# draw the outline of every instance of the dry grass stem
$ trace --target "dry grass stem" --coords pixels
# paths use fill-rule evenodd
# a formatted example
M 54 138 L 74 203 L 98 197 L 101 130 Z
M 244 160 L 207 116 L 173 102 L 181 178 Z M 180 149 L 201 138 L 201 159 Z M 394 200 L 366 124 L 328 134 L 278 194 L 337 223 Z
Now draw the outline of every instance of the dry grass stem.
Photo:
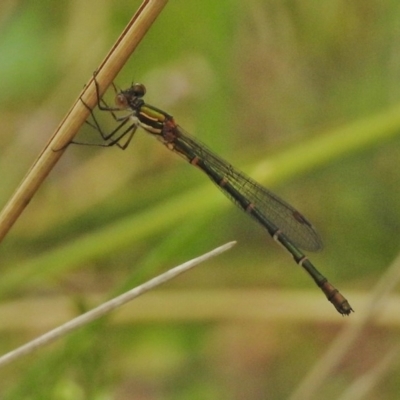
M 191 260 L 179 266 L 173 268 L 164 273 L 125 293 L 108 301 L 88 312 L 58 327 L 22 346 L 0 357 L 0 368 L 19 358 L 40 348 L 99 318 L 106 315 L 130 301 L 187 271 L 197 265 L 228 250 L 235 245 L 236 242 L 230 242 L 201 256 Z
M 87 109 L 80 100 L 81 97 L 90 107 L 95 107 L 97 99 L 95 87 L 92 76 L 70 110 L 62 121 L 59 126 L 10 199 L 0 214 L 0 241 L 3 239 L 24 209 L 65 150 L 67 145 L 76 134 L 87 118 L 89 113 Z M 101 95 L 108 87 L 127 61 L 137 46 L 166 4 L 168 0 L 145 0 L 140 7 L 96 71 L 96 79 L 99 84 Z

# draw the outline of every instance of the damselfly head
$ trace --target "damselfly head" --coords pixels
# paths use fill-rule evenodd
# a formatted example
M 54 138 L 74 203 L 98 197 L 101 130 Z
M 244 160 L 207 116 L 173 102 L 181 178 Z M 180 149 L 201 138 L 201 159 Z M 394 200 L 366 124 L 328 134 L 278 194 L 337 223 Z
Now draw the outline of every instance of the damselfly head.
M 144 85 L 139 83 L 137 83 L 130 85 L 132 86 L 125 90 L 120 90 L 116 95 L 115 102 L 120 109 L 128 109 L 126 108 L 136 109 L 144 103 L 142 97 L 146 94 L 146 89 Z
M 130 95 L 137 97 L 143 97 L 146 93 L 146 89 L 144 85 L 140 83 L 134 83 L 136 84 L 132 84 L 131 88 L 128 89 Z

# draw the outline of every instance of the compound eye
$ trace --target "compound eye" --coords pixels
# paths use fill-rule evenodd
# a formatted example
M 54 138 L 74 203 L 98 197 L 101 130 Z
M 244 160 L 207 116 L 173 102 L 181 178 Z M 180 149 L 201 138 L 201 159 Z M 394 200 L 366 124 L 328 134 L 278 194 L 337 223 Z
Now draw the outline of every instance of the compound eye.
M 145 95 L 146 91 L 146 89 L 144 85 L 139 83 L 135 83 L 137 84 L 133 84 L 131 89 L 135 96 L 138 97 L 142 97 Z
M 128 100 L 126 96 L 122 93 L 120 93 L 116 95 L 115 102 L 116 104 L 119 108 L 124 109 L 128 106 Z

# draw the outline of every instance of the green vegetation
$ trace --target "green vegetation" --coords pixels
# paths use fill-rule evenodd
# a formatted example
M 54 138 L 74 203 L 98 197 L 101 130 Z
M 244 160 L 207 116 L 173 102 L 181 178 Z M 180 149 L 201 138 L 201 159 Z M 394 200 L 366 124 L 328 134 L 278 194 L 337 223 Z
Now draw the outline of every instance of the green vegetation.
M 0 350 L 3 354 L 118 293 L 227 241 L 238 240 L 238 245 L 231 250 L 113 315 L 33 355 L 0 370 L 0 398 L 11 399 L 287 399 L 335 337 L 343 321 L 302 270 L 257 225 L 239 211 L 199 172 L 139 130 L 127 151 L 71 145 L 0 247 Z M 397 2 L 293 1 L 170 1 L 115 82 L 121 88 L 136 80 L 147 85 L 146 101 L 171 113 L 182 126 L 230 162 L 275 191 L 310 219 L 324 238 L 325 251 L 308 255 L 320 270 L 347 297 L 357 314 L 369 292 L 397 253 L 400 224 L 400 108 L 399 7 Z M 0 6 L 0 139 L 1 205 L 5 203 L 136 9 L 132 2 L 67 2 L 44 1 L 9 2 Z M 371 325 L 315 398 L 335 399 L 358 377 L 374 366 L 397 340 L 399 327 L 396 315 L 386 314 L 386 323 L 378 327 Z M 369 398 L 398 399 L 399 370 L 391 367 Z M 284 293 L 295 301 L 271 304 L 258 300 L 262 294 Z M 96 142 L 96 133 L 88 126 L 83 128 L 78 139 Z M 107 130 L 113 128 L 113 119 L 106 115 L 98 115 Z M 259 309 L 245 308 L 243 304 L 257 304 Z M 300 307 L 311 295 L 308 308 Z M 113 101 L 112 88 L 106 98 Z

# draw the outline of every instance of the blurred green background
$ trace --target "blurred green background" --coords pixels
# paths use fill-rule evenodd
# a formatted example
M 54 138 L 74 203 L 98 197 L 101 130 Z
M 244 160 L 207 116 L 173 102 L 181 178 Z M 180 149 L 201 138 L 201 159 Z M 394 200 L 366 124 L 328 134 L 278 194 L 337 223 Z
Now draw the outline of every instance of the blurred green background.
M 0 398 L 11 399 L 287 399 L 328 348 L 345 322 L 305 273 L 248 217 L 236 209 L 206 177 L 139 130 L 129 148 L 123 152 L 115 148 L 70 146 L 1 245 L 0 316 L 0 352 L 4 353 L 132 286 L 232 239 L 239 245 L 107 318 L 1 370 Z M 171 113 L 182 126 L 230 162 L 275 191 L 310 219 L 324 238 L 325 250 L 310 258 L 347 298 L 358 313 L 362 311 L 369 293 L 398 251 L 400 224 L 400 83 L 400 4 L 396 1 L 301 1 L 297 0 L 203 1 L 171 0 L 115 82 L 123 88 L 138 80 L 147 86 L 147 102 Z M 137 8 L 139 1 L 9 1 L 0 4 L 0 139 L 1 205 L 5 204 L 77 96 Z M 398 307 L 381 322 L 371 323 L 321 388 L 316 398 L 337 399 L 356 378 L 373 368 L 399 340 Z M 399 365 L 395 360 L 366 398 L 398 399 Z M 96 134 L 85 126 L 76 140 L 96 141 Z M 115 125 L 108 115 L 98 115 L 106 131 Z M 106 97 L 112 103 L 112 89 Z

